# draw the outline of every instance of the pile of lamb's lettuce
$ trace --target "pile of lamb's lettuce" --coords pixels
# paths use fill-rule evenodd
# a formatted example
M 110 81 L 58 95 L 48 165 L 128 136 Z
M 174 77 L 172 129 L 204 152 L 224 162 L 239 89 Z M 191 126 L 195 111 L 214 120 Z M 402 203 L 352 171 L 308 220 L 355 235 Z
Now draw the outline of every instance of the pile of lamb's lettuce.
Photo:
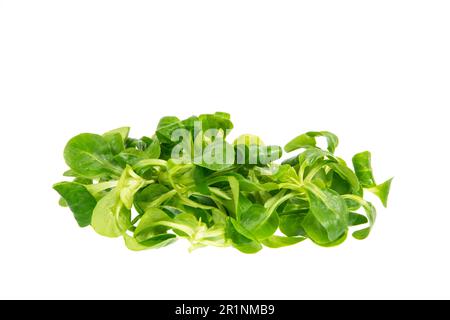
M 122 237 L 130 250 L 142 250 L 167 246 L 182 238 L 188 239 L 193 249 L 210 245 L 220 247 L 232 246 L 244 253 L 256 253 L 265 247 L 276 248 L 293 245 L 308 239 L 321 246 L 329 247 L 341 244 L 350 232 L 357 239 L 365 239 L 370 233 L 376 218 L 376 208 L 363 198 L 364 191 L 373 192 L 386 207 L 391 180 L 377 185 L 372 172 L 370 152 L 363 152 L 353 156 L 353 169 L 334 153 L 339 139 L 330 132 L 308 132 L 297 137 L 285 146 L 285 152 L 293 152 L 292 157 L 280 164 L 274 162 L 282 157 L 282 149 L 277 146 L 265 146 L 260 138 L 249 135 L 241 136 L 232 143 L 226 142 L 226 134 L 234 127 L 227 113 L 216 113 L 192 117 L 182 121 L 175 117 L 161 118 L 154 136 L 137 139 L 129 137 L 129 128 L 120 128 L 101 135 L 86 133 L 80 134 L 69 141 L 64 152 L 65 161 L 70 168 L 63 176 L 73 178 L 71 182 L 60 182 L 53 187 L 61 195 L 60 205 L 69 207 L 80 227 L 91 226 L 99 234 L 111 238 Z M 327 149 L 318 148 L 317 138 L 323 138 L 327 143 Z

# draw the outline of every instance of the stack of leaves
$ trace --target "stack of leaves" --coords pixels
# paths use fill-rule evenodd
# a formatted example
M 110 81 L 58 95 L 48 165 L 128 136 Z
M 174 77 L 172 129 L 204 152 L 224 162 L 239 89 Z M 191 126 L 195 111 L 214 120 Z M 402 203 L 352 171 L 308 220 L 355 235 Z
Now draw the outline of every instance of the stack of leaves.
M 69 141 L 64 151 L 64 158 L 70 169 L 63 176 L 74 178 L 69 182 L 56 183 L 54 187 L 61 197 L 60 204 L 70 208 L 80 227 L 91 226 L 98 234 L 108 237 L 123 237 L 127 247 L 135 251 L 168 246 L 181 237 L 189 241 L 192 249 L 207 246 L 227 247 L 232 246 L 244 253 L 256 253 L 265 247 L 278 248 L 293 245 L 308 239 L 321 246 L 329 247 L 341 244 L 346 238 L 351 228 L 354 239 L 365 239 L 369 234 L 377 217 L 375 207 L 363 198 L 364 191 L 373 192 L 386 207 L 392 179 L 380 184 L 376 184 L 371 167 L 371 154 L 365 151 L 353 157 L 353 170 L 340 158 L 334 155 L 339 139 L 330 132 L 309 132 L 296 137 L 284 147 L 286 152 L 295 152 L 295 156 L 279 164 L 274 162 L 282 157 L 282 148 L 275 146 L 265 146 L 259 137 L 244 135 L 235 140 L 233 144 L 226 142 L 226 136 L 233 127 L 229 114 L 219 112 L 181 120 L 175 117 L 166 117 L 160 120 L 155 135 L 138 139 L 129 138 L 129 128 L 120 128 L 101 135 L 85 133 L 76 136 Z M 320 148 L 318 141 L 323 138 L 327 143 L 327 148 Z

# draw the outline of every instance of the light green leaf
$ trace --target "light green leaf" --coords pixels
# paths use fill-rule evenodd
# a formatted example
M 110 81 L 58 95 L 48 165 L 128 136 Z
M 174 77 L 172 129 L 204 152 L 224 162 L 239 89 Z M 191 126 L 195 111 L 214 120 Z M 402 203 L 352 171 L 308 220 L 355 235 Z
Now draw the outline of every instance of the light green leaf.
M 72 170 L 88 178 L 98 178 L 112 175 L 115 176 L 119 176 L 122 172 L 121 168 L 112 163 L 113 155 L 110 146 L 106 140 L 101 136 L 93 134 L 85 133 L 86 134 L 81 134 L 71 139 L 66 146 L 64 151 L 64 155 L 66 162 Z
M 113 238 L 122 236 L 131 225 L 131 212 L 123 203 L 120 199 L 118 192 L 114 189 L 98 202 L 93 212 L 91 225 L 97 233 L 104 236 Z
M 307 134 L 303 134 L 299 136 L 290 141 L 284 148 L 286 152 L 290 152 L 303 148 L 311 147 L 315 147 L 316 145 L 316 139 L 313 137 Z
M 256 239 L 261 240 L 266 239 L 270 237 L 274 234 L 278 227 L 279 222 L 278 215 L 275 211 L 271 211 L 258 204 L 254 204 L 241 214 L 238 221 L 240 225 L 250 232 Z
M 106 136 L 110 135 L 119 134 L 124 142 L 126 141 L 129 135 L 130 129 L 130 127 L 121 127 L 107 132 L 102 136 Z
M 229 176 L 228 179 L 233 197 L 234 208 L 236 216 L 239 212 L 238 208 L 239 204 L 240 190 L 240 186 L 239 182 L 236 177 L 232 176 Z
M 273 236 L 261 242 L 266 246 L 273 249 L 277 248 L 280 248 L 294 245 L 303 241 L 307 238 L 303 237 L 289 237 Z
M 392 178 L 381 184 L 374 187 L 368 189 L 368 191 L 372 192 L 373 193 L 380 199 L 384 206 L 385 207 L 387 207 L 388 203 L 388 199 L 393 178 Z
M 156 207 L 163 204 L 166 201 L 173 197 L 174 194 L 176 194 L 176 191 L 169 194 L 170 190 L 166 187 L 160 184 L 152 184 L 137 192 L 134 198 L 134 204 L 136 209 L 138 213 L 143 214 L 151 207 Z
M 170 222 L 171 218 L 162 210 L 157 208 L 149 208 L 142 217 L 139 222 L 139 223 L 134 232 L 134 236 L 139 243 L 141 243 L 154 237 L 166 233 L 169 227 L 164 226 L 158 223 L 163 222 Z
M 127 166 L 122 175 L 117 185 L 117 191 L 119 192 L 120 198 L 123 203 L 127 209 L 131 209 L 134 200 L 134 196 L 146 183 L 146 181 L 134 172 L 130 166 Z
M 119 133 L 115 133 L 113 134 L 108 134 L 103 136 L 106 142 L 110 145 L 111 151 L 113 155 L 116 155 L 120 153 L 125 150 L 125 143 L 122 137 Z

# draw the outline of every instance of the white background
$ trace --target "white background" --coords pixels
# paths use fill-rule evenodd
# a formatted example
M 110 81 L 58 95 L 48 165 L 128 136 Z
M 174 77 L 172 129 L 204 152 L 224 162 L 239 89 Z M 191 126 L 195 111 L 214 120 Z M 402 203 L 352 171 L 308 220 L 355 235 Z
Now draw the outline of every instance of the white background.
M 0 109 L 1 119 L 0 298 L 28 298 L 245 299 L 450 298 L 449 120 L 450 90 L 450 3 L 446 1 L 145 1 L 0 1 Z M 231 112 L 236 126 L 234 135 L 249 132 L 262 136 L 267 143 L 280 144 L 307 130 L 331 130 L 339 135 L 341 143 L 338 153 L 349 161 L 354 153 L 368 149 L 373 152 L 374 169 L 379 181 L 395 176 L 389 209 L 381 209 L 375 230 L 367 241 L 360 242 L 351 239 L 339 248 L 324 249 L 307 242 L 288 248 L 276 250 L 267 249 L 256 255 L 246 256 L 233 249 L 206 248 L 189 254 L 186 243 L 180 242 L 169 248 L 138 253 L 127 251 L 120 240 L 102 238 L 89 229 L 79 229 L 69 211 L 57 206 L 58 196 L 50 187 L 61 179 L 65 168 L 62 153 L 66 140 L 80 132 L 101 132 L 123 125 L 130 125 L 135 136 L 152 134 L 160 117 L 164 115 L 186 116 L 217 110 Z

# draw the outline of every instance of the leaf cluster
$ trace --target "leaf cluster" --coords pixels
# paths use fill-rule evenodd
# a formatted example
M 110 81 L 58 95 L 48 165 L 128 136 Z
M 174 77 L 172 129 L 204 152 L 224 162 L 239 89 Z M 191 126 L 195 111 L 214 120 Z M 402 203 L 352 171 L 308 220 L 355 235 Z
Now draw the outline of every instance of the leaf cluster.
M 113 238 L 122 237 L 127 247 L 136 251 L 167 246 L 180 239 L 188 239 L 192 249 L 208 246 L 225 247 L 232 246 L 245 254 L 256 253 L 264 247 L 277 248 L 293 245 L 308 239 L 321 246 L 329 247 L 341 244 L 351 231 L 354 238 L 361 240 L 368 237 L 376 220 L 375 206 L 364 199 L 364 192 L 373 192 L 386 207 L 392 179 L 380 184 L 375 183 L 369 152 L 358 153 L 353 158 L 352 167 L 334 154 L 339 142 L 337 136 L 327 131 L 305 133 L 295 138 L 283 149 L 296 155 L 281 163 L 276 162 L 283 154 L 280 146 L 266 146 L 258 136 L 242 135 L 231 144 L 225 140 L 233 125 L 227 113 L 219 112 L 181 120 L 175 117 L 165 117 L 161 119 L 153 136 L 136 139 L 129 136 L 130 129 L 126 127 L 110 131 L 101 135 L 84 133 L 71 138 L 64 149 L 64 158 L 70 169 L 63 174 L 71 180 L 55 184 L 54 189 L 61 195 L 60 205 L 70 208 L 80 228 L 90 226 L 100 235 Z M 323 149 L 318 146 L 319 139 L 324 139 L 328 146 Z

